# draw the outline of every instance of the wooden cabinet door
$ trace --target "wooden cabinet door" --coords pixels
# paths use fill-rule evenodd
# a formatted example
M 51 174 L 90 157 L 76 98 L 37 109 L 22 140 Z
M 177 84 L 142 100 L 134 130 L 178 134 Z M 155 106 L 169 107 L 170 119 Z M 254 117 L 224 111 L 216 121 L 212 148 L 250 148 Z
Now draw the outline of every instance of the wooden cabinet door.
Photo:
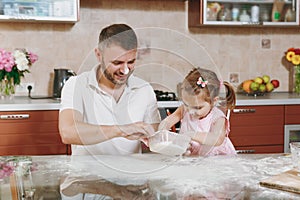
M 284 113 L 285 119 L 285 125 L 300 124 L 300 105 L 286 105 L 285 108 L 285 115 Z
M 248 150 L 245 152 L 264 153 L 278 153 L 283 152 L 284 136 L 284 106 L 282 105 L 274 106 L 238 106 L 232 113 L 230 119 L 230 123 L 231 131 L 229 136 L 237 150 Z
M 22 111 L 4 112 L 0 112 L 0 155 L 45 155 L 64 154 L 68 154 L 68 146 L 62 143 L 59 133 L 58 128 L 58 110 L 48 110 L 46 111 Z

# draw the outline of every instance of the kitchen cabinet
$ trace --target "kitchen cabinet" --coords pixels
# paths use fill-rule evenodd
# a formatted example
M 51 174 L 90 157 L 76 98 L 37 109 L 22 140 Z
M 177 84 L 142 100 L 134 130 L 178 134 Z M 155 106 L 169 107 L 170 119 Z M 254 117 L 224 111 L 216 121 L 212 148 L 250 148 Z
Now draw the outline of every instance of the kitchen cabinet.
M 0 21 L 35 22 L 57 22 L 74 23 L 79 20 L 79 0 L 0 0 Z
M 237 106 L 233 111 L 230 117 L 230 123 L 231 131 L 229 136 L 233 144 L 238 151 L 246 153 L 282 153 L 284 148 L 284 117 L 285 105 L 273 105 L 271 106 Z
M 293 27 L 299 27 L 299 0 L 286 0 L 282 1 L 282 6 L 274 2 L 276 0 L 189 0 L 188 5 L 188 21 L 189 27 L 206 26 L 226 26 L 249 27 Z
M 58 110 L 33 110 L 31 111 L 10 111 L 0 112 L 0 155 L 48 155 L 65 154 L 69 154 L 70 150 L 69 146 L 62 143 L 61 140 L 58 129 Z
M 300 105 L 286 105 L 285 108 L 285 117 L 284 136 L 284 141 L 285 139 L 284 148 L 284 152 L 286 153 L 290 153 L 290 143 L 293 142 L 300 142 L 300 120 L 299 116 L 300 112 Z
M 300 105 L 286 105 L 285 108 L 285 125 L 289 125 L 298 124 L 299 126 L 300 122 L 300 116 L 299 118 L 300 112 Z

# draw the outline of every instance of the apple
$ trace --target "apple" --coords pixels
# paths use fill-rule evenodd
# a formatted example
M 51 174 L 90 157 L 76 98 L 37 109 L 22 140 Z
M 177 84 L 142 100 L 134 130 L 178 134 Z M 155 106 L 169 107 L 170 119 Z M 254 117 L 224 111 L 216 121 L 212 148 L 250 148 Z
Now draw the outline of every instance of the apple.
M 259 84 L 262 84 L 263 82 L 263 81 L 262 77 L 257 77 L 254 79 L 254 83 L 255 82 Z
M 262 77 L 263 81 L 265 84 L 269 83 L 270 79 L 270 76 L 266 75 L 263 75 Z
M 278 88 L 280 84 L 279 80 L 273 79 L 275 80 L 271 80 L 272 85 L 273 83 L 274 88 Z
M 269 92 L 273 91 L 274 89 L 274 85 L 270 82 L 269 81 L 266 85 L 266 91 Z
M 266 90 L 266 85 L 262 84 L 259 86 L 259 91 L 261 92 L 265 92 Z
M 253 91 L 257 91 L 259 88 L 260 84 L 256 82 L 252 82 L 250 85 L 250 89 Z

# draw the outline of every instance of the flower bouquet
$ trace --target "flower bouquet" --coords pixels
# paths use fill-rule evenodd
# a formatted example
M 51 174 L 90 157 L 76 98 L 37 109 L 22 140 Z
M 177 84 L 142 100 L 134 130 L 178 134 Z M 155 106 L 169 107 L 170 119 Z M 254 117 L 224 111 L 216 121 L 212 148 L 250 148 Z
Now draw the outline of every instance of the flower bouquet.
M 300 48 L 290 48 L 285 52 L 285 56 L 286 60 L 293 64 L 294 68 L 293 69 L 294 77 L 293 85 L 293 89 L 295 93 L 300 94 Z
M 19 85 L 21 81 L 21 77 L 23 77 L 26 72 L 30 73 L 29 68 L 33 63 L 37 61 L 38 57 L 37 55 L 24 49 L 17 49 L 12 52 L 5 51 L 4 49 L 0 49 L 0 95 L 3 96 L 9 96 L 14 94 L 15 92 L 15 85 Z

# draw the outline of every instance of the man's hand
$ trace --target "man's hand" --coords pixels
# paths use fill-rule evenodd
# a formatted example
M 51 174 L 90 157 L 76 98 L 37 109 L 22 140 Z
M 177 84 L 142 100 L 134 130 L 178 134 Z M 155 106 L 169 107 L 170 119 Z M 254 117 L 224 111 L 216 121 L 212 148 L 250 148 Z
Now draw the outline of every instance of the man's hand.
M 136 123 L 125 125 L 120 125 L 119 127 L 122 132 L 122 136 L 130 140 L 136 140 L 153 136 L 155 133 L 153 126 L 149 124 L 142 122 L 136 122 Z

